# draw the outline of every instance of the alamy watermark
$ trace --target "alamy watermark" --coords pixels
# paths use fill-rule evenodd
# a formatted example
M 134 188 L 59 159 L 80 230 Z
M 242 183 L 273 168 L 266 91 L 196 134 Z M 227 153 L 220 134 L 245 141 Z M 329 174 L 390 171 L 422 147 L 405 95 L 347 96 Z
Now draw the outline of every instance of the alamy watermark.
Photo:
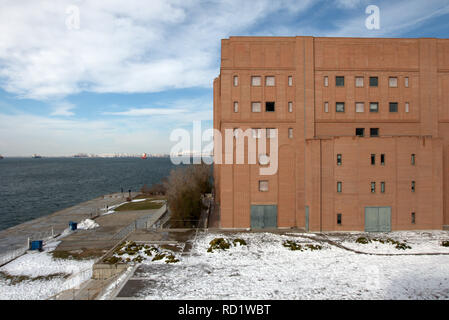
M 65 22 L 67 29 L 72 30 L 79 30 L 80 28 L 80 11 L 79 7 L 74 5 L 71 5 L 66 8 L 66 14 L 67 16 Z
M 202 132 L 201 127 L 201 121 L 193 121 L 193 129 L 192 134 L 188 131 L 184 129 L 176 129 L 171 132 L 170 137 L 170 141 L 177 143 L 171 148 L 170 155 L 172 163 L 176 165 L 181 164 L 190 164 L 191 160 L 190 156 L 193 155 L 192 163 L 197 164 L 203 163 L 213 164 L 260 164 L 259 171 L 260 175 L 273 175 L 277 173 L 278 167 L 278 129 L 273 128 L 263 129 L 257 129 L 251 128 L 244 130 L 239 128 L 231 129 L 230 128 L 224 129 L 224 137 L 220 130 L 214 129 L 208 129 Z M 207 143 L 207 145 L 203 147 L 203 143 Z
M 370 5 L 366 7 L 365 12 L 368 16 L 365 21 L 365 25 L 368 30 L 379 30 L 380 28 L 380 9 L 378 6 L 374 5 Z

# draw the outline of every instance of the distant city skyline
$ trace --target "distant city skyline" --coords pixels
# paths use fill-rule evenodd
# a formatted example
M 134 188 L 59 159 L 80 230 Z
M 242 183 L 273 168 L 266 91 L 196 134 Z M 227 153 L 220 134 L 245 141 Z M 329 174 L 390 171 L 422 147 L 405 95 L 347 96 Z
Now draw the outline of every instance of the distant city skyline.
M 4 157 L 40 155 L 45 156 L 71 156 L 78 153 L 99 154 L 125 153 L 129 154 L 154 153 L 169 153 L 174 143 L 169 140 L 170 132 L 177 128 L 192 130 L 192 121 L 201 119 L 204 130 L 212 127 L 212 81 L 220 72 L 220 40 L 234 35 L 273 36 L 397 37 L 430 37 L 449 38 L 449 0 L 371 1 L 360 0 L 250 1 L 180 1 L 152 0 L 151 4 L 137 0 L 120 1 L 42 0 L 5 1 L 0 6 L 0 152 Z M 380 28 L 368 29 L 365 22 L 368 16 L 366 10 L 372 4 L 380 9 Z

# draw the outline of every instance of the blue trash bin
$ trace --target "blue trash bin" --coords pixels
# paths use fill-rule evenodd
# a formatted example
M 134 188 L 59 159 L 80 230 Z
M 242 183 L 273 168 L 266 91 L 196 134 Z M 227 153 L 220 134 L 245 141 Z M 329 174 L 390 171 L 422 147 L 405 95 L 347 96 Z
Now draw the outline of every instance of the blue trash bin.
M 70 221 L 69 224 L 69 226 L 72 231 L 77 230 L 77 223 L 75 222 Z
M 43 247 L 43 241 L 41 240 L 37 240 L 35 241 L 31 241 L 30 249 L 33 250 L 37 250 L 41 251 Z

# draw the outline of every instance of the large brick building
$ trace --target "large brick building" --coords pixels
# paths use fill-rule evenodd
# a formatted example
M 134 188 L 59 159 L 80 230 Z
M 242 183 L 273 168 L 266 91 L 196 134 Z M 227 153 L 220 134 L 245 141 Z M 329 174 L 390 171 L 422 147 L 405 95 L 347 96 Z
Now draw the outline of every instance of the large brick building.
M 221 72 L 214 82 L 214 127 L 224 134 L 225 130 L 278 128 L 278 169 L 276 174 L 267 176 L 260 175 L 259 164 L 215 164 L 215 185 L 221 228 L 303 228 L 310 231 L 353 230 L 382 231 L 416 229 L 443 229 L 449 224 L 449 39 L 379 39 L 292 37 L 232 37 L 222 40 Z

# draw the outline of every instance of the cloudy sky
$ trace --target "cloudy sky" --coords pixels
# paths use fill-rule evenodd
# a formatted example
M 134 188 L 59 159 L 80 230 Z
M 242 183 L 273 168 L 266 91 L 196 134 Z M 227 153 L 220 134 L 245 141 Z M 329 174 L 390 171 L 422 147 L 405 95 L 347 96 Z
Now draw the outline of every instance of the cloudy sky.
M 212 0 L 206 1 L 184 0 L 0 0 L 0 154 L 8 156 L 28 156 L 34 153 L 50 156 L 69 155 L 81 152 L 90 153 L 114 153 L 169 152 L 173 144 L 169 139 L 170 132 L 176 128 L 192 129 L 192 120 L 202 120 L 203 129 L 212 126 L 212 81 L 219 73 L 220 51 L 220 39 L 235 35 L 291 36 L 302 35 L 325 36 L 390 37 L 434 37 L 449 38 L 449 1 L 439 0 L 374 1 L 354 0 L 292 0 Z M 380 30 L 369 30 L 365 27 L 366 9 L 370 4 L 380 7 Z

